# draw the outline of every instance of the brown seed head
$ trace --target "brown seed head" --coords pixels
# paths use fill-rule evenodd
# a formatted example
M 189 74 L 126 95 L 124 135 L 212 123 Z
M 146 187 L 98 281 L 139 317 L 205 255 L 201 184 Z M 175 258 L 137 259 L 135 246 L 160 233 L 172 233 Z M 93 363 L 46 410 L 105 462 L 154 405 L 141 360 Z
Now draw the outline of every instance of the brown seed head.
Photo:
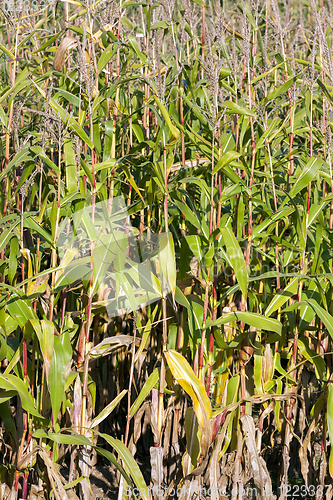
M 77 45 L 77 41 L 74 37 L 66 36 L 61 42 L 57 50 L 54 58 L 53 65 L 54 70 L 59 71 L 61 71 L 64 65 L 67 51 L 73 48 Z

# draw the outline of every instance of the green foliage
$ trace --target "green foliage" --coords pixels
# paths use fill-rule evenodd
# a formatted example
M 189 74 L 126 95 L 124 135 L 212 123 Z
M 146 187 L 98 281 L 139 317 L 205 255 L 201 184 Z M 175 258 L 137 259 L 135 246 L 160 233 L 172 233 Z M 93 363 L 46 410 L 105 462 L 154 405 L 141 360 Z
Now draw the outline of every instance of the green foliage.
M 330 358 L 333 342 L 333 292 L 332 55 L 330 22 L 320 25 L 320 14 L 328 14 L 312 0 L 282 7 L 276 2 L 206 4 L 200 0 L 167 5 L 128 1 L 111 4 L 101 1 L 85 4 L 75 0 L 43 6 L 35 13 L 33 3 L 1 11 L 0 42 L 0 120 L 2 161 L 0 175 L 0 390 L 1 456 L 0 481 L 17 494 L 22 475 L 22 499 L 27 499 L 28 484 L 44 484 L 39 498 L 92 498 L 89 466 L 94 449 L 120 472 L 119 499 L 127 487 L 149 499 L 148 485 L 177 487 L 201 476 L 217 500 L 221 461 L 232 464 L 221 480 L 230 492 L 252 482 L 264 496 L 272 485 L 267 450 L 281 446 L 278 487 L 287 488 L 291 454 L 295 453 L 305 485 L 314 484 L 317 489 L 331 482 L 333 474 L 332 369 Z M 57 465 L 69 462 L 72 476 L 67 487 Z M 149 472 L 139 467 L 139 458 L 150 453 Z M 59 234 L 68 238 L 62 249 L 58 248 Z M 69 240 L 72 233 L 79 243 L 75 248 Z M 120 196 L 125 204 L 112 211 Z M 315 457 L 315 442 L 320 439 L 320 450 Z M 282 18 L 288 18 L 288 30 L 282 26 Z

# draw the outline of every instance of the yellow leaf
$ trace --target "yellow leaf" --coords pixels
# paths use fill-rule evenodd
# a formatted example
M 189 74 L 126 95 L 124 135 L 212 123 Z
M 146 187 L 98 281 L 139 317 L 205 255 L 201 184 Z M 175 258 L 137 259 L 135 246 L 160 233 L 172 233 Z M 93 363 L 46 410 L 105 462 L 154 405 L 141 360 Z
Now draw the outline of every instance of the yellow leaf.
M 27 292 L 26 290 L 27 296 L 29 296 L 35 294 L 42 294 L 46 290 L 48 278 L 50 278 L 48 274 L 39 277 L 32 281 L 28 282 L 27 287 Z
M 28 261 L 28 278 L 31 278 L 32 276 L 32 265 L 31 261 L 30 250 L 25 248 L 24 248 L 20 250 L 26 260 Z
M 74 258 L 77 253 L 77 250 L 74 248 L 68 248 L 65 253 L 65 254 L 60 263 L 60 266 L 58 267 L 62 267 L 65 268 Z M 59 270 L 61 271 L 57 271 L 55 277 L 55 282 L 56 284 L 59 278 L 63 273 L 63 270 Z
M 193 370 L 185 358 L 175 350 L 166 350 L 164 354 L 169 367 L 173 376 L 179 384 L 191 398 L 193 402 L 193 408 L 196 415 L 201 432 L 201 454 L 205 457 L 211 442 L 211 429 L 210 425 L 211 411 L 211 405 L 203 384 L 196 376 Z

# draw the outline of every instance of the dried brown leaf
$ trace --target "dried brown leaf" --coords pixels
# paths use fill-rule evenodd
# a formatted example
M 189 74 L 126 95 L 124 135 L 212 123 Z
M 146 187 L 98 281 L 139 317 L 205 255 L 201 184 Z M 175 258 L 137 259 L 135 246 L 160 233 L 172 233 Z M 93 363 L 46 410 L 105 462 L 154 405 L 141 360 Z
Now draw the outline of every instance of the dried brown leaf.
M 225 433 L 221 432 L 218 436 L 212 456 L 209 467 L 210 475 L 211 499 L 212 500 L 220 500 L 220 497 L 218 489 L 218 482 L 220 478 L 219 457 L 220 452 L 223 444 Z
M 92 348 L 88 353 L 91 359 L 100 357 L 105 356 L 118 349 L 124 347 L 129 347 L 134 341 L 134 337 L 127 335 L 117 335 L 117 336 L 105 338 L 102 342 Z M 139 347 L 141 342 L 141 338 L 136 338 L 135 341 L 136 346 Z
M 301 464 L 301 470 L 305 483 L 305 484 L 308 489 L 308 483 L 309 463 L 307 453 L 309 448 L 311 439 L 311 435 L 314 430 L 316 426 L 316 422 L 314 418 L 309 427 L 308 431 L 304 440 L 299 450 L 299 456 Z
M 42 488 L 41 490 L 39 486 L 33 484 L 32 486 L 31 484 L 30 493 L 28 499 L 29 500 L 45 500 L 44 490 Z
M 66 491 L 64 487 L 65 481 L 64 479 L 58 471 L 54 463 L 49 456 L 47 450 L 40 448 L 39 450 L 39 454 L 46 466 L 50 483 L 54 493 L 56 500 L 70 500 Z
M 282 401 L 288 401 L 289 399 L 298 397 L 299 399 L 303 399 L 301 396 L 292 392 L 284 394 L 260 394 L 245 398 L 235 403 L 215 409 L 212 413 L 212 419 L 218 415 L 223 412 L 228 411 L 228 412 L 233 411 L 241 405 L 246 402 L 254 404 L 260 404 L 265 402 L 269 400 Z
M 5 500 L 5 499 L 10 493 L 10 488 L 4 483 L 0 483 L 0 500 Z
M 163 484 L 163 448 L 159 447 L 152 446 L 150 449 L 151 476 L 151 478 L 153 485 L 154 497 L 158 500 L 163 500 L 164 498 L 163 491 L 161 487 Z
M 272 494 L 272 485 L 269 473 L 265 461 L 259 455 L 257 451 L 255 435 L 255 427 L 253 419 L 250 415 L 244 415 L 240 417 L 244 434 L 245 443 L 248 450 L 253 476 L 255 484 L 260 490 L 262 497 L 266 500 L 275 500 L 276 496 Z
M 259 423 L 263 423 L 264 419 L 274 410 L 275 406 L 275 404 L 273 400 L 262 413 L 260 416 L 259 420 L 258 421 L 258 426 L 259 424 Z
M 5 500 L 17 500 L 18 496 L 18 491 L 15 491 L 15 488 L 14 485 L 6 498 L 5 496 Z
M 77 43 L 76 39 L 70 36 L 66 36 L 61 42 L 57 50 L 54 58 L 53 65 L 54 70 L 59 71 L 61 71 L 64 65 L 67 51 L 73 48 L 77 45 Z

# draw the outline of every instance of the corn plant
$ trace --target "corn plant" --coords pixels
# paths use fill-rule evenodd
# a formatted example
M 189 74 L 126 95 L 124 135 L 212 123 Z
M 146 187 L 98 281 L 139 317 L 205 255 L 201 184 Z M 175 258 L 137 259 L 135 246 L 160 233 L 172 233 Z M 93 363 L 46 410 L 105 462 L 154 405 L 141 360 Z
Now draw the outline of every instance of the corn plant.
M 103 493 L 106 498 L 205 498 L 245 498 L 286 499 L 289 495 L 319 498 L 333 498 L 333 397 L 331 363 L 333 328 L 332 285 L 333 176 L 332 171 L 332 30 L 333 14 L 331 2 L 222 2 L 191 1 L 73 0 L 66 1 L 2 0 L 0 18 L 0 124 L 1 130 L 0 219 L 0 499 L 92 499 L 99 496 L 94 476 L 102 464 L 109 463 L 115 489 Z

